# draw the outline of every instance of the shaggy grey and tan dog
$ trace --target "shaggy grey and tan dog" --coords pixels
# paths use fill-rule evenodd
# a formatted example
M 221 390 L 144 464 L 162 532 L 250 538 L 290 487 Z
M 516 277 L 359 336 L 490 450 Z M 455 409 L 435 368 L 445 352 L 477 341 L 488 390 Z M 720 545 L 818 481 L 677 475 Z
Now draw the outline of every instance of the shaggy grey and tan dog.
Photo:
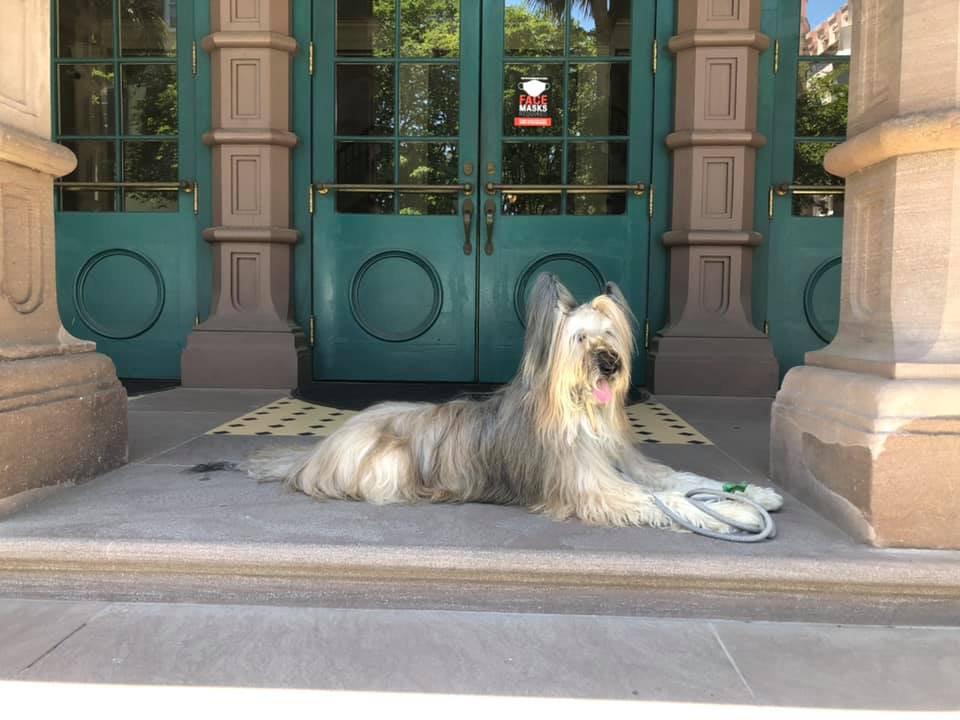
M 459 400 L 437 405 L 425 403 L 381 403 L 358 414 L 310 452 L 264 454 L 250 460 L 248 472 L 261 480 L 279 479 L 313 497 L 358 500 L 375 503 L 478 502 L 521 505 L 556 519 L 576 518 L 595 525 L 674 527 L 674 523 L 657 507 L 652 495 L 696 526 L 729 533 L 734 531 L 684 500 L 685 490 L 702 487 L 721 489 L 718 482 L 670 468 L 647 459 L 632 445 L 624 404 L 628 392 L 633 342 L 633 317 L 621 292 L 612 282 L 590 303 L 577 306 L 572 295 L 553 275 L 541 274 L 530 298 L 524 351 L 520 369 L 512 382 L 485 400 Z M 758 513 L 744 504 L 721 501 L 711 507 L 742 524 L 760 526 Z M 745 495 L 770 511 L 779 509 L 783 499 L 772 489 L 749 485 Z

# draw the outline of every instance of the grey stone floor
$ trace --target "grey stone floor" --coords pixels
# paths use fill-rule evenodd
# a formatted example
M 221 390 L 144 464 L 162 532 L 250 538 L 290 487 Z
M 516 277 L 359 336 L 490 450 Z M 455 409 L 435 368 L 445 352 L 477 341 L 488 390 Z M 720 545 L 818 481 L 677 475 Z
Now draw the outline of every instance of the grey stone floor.
M 960 630 L 939 628 L 868 627 L 560 615 L 268 607 L 0 600 L 0 692 L 5 680 L 183 686 L 217 686 L 629 700 L 793 707 L 892 710 L 957 710 L 960 706 Z

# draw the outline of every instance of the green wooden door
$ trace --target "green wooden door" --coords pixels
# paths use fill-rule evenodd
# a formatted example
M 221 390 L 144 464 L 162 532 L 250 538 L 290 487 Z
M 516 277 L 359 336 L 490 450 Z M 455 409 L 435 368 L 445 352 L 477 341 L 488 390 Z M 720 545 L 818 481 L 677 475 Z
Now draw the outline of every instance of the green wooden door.
M 313 205 L 315 376 L 319 379 L 505 381 L 515 373 L 522 341 L 525 297 L 539 271 L 554 271 L 581 300 L 595 296 L 607 279 L 620 282 L 639 317 L 645 316 L 649 224 L 642 184 L 649 180 L 653 99 L 648 55 L 654 33 L 654 2 L 619 0 L 587 6 L 573 1 L 341 0 L 314 5 L 317 69 L 314 81 L 314 196 Z M 564 191 L 563 185 L 590 186 L 590 192 Z
M 822 167 L 823 155 L 845 137 L 850 38 L 848 3 L 841 0 L 822 0 L 805 4 L 798 0 L 780 0 L 777 36 L 780 42 L 780 59 L 775 81 L 775 117 L 772 144 L 772 182 L 768 198 L 770 249 L 768 309 L 769 331 L 782 373 L 803 362 L 804 353 L 821 347 L 833 339 L 838 324 L 844 198 L 842 180 L 828 174 Z
M 111 357 L 121 378 L 177 378 L 180 374 L 180 354 L 196 314 L 196 168 L 191 45 L 194 39 L 194 3 L 182 0 L 61 0 L 53 2 L 53 43 L 54 132 L 56 140 L 70 148 L 79 157 L 77 170 L 57 184 L 56 195 L 57 270 L 59 307 L 65 328 L 75 336 L 96 341 L 99 351 Z

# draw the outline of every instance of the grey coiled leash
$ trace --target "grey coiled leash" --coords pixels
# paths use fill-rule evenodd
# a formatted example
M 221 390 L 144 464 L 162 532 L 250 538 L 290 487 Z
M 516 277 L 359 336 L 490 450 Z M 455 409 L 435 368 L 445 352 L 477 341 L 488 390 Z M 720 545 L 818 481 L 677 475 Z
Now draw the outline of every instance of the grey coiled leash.
M 664 503 L 654 493 L 650 494 L 656 506 L 669 518 L 678 525 L 696 534 L 715 539 L 743 543 L 752 543 L 774 538 L 776 534 L 775 524 L 771 516 L 762 506 L 745 496 L 719 490 L 700 488 L 691 490 L 685 493 L 685 498 L 702 512 L 741 532 L 725 534 L 696 526 L 681 517 Z M 759 531 L 729 518 L 709 507 L 720 499 L 731 500 L 744 503 L 754 508 L 760 515 L 763 521 L 763 526 Z M 700 499 L 701 496 L 709 496 L 716 499 L 710 500 Z

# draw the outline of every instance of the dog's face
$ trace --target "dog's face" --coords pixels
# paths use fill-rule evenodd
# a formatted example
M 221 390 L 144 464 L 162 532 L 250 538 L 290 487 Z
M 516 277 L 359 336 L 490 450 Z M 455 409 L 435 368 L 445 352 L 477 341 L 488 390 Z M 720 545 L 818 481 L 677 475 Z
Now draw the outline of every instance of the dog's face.
M 538 279 L 530 300 L 524 356 L 520 374 L 532 385 L 539 381 L 548 385 L 547 391 L 553 399 L 551 412 L 567 421 L 578 415 L 586 414 L 593 420 L 607 408 L 616 412 L 621 409 L 628 390 L 633 350 L 633 318 L 624 296 L 614 283 L 607 283 L 604 293 L 579 306 L 569 291 L 552 274 L 543 274 Z

